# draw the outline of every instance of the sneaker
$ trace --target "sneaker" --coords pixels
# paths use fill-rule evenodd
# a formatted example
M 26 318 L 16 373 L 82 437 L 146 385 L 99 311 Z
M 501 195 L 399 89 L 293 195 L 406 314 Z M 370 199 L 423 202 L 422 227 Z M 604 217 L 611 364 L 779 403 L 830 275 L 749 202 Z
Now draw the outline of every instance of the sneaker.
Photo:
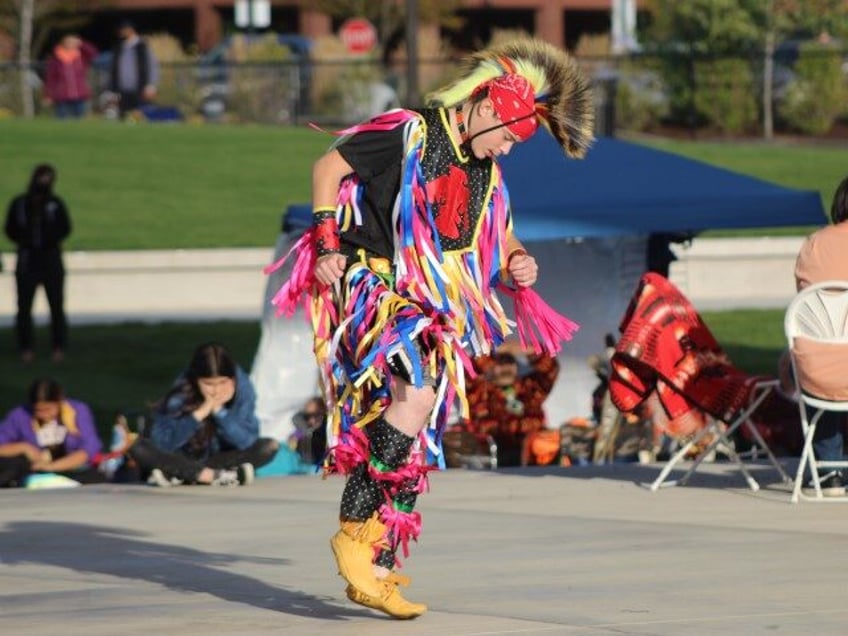
M 837 471 L 829 475 L 820 482 L 823 497 L 836 497 L 845 496 L 846 490 L 841 476 Z
M 239 485 L 246 486 L 252 484 L 255 478 L 255 471 L 254 466 L 250 463 L 243 463 L 236 469 Z
M 213 486 L 225 486 L 223 487 L 238 486 L 240 483 L 239 476 L 237 470 L 227 469 L 220 469 L 215 471 L 214 477 L 210 483 Z
M 166 477 L 162 470 L 158 468 L 156 468 L 151 471 L 146 484 L 159 487 L 168 487 L 181 485 L 185 482 L 175 477 L 170 478 Z

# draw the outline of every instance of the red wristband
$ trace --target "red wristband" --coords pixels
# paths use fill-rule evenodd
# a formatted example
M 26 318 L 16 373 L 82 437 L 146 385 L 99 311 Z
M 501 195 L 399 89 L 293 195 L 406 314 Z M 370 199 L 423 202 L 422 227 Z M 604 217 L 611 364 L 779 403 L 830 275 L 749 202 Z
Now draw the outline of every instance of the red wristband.
M 316 211 L 313 216 L 314 238 L 317 253 L 319 257 L 332 253 L 339 253 L 340 245 L 338 227 L 335 215 L 335 211 L 325 210 L 320 211 Z

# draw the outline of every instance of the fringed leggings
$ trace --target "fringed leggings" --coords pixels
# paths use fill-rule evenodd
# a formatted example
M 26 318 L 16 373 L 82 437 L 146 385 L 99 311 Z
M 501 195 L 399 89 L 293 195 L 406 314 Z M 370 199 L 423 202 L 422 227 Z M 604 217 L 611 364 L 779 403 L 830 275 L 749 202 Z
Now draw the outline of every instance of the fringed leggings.
M 419 479 L 411 478 L 394 481 L 391 476 L 408 461 L 415 438 L 408 436 L 380 418 L 364 428 L 370 445 L 370 462 L 358 464 L 349 476 L 341 500 L 340 515 L 343 520 L 364 521 L 387 505 L 402 514 L 412 515 L 419 490 Z M 377 565 L 391 569 L 396 563 L 396 552 L 400 537 L 393 536 L 391 529 L 388 536 L 389 548 L 381 550 L 375 561 Z

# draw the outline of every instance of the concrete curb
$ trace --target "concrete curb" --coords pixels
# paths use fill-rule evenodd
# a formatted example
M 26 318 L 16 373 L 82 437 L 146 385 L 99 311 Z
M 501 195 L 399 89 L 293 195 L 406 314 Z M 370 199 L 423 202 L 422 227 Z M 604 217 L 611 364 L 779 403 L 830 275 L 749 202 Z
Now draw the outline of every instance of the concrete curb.
M 129 321 L 143 322 L 229 319 L 248 320 L 261 318 L 266 279 L 261 269 L 273 259 L 273 247 L 220 249 L 70 252 L 65 255 L 67 312 L 74 324 Z M 764 237 L 739 239 L 696 239 L 691 246 L 673 246 L 680 259 L 672 265 L 670 277 L 700 310 L 718 310 L 752 308 L 784 308 L 794 294 L 793 263 L 804 237 Z M 15 314 L 14 255 L 4 254 L 0 283 L 0 324 L 10 325 Z M 43 321 L 48 308 L 40 292 L 36 300 L 36 313 Z

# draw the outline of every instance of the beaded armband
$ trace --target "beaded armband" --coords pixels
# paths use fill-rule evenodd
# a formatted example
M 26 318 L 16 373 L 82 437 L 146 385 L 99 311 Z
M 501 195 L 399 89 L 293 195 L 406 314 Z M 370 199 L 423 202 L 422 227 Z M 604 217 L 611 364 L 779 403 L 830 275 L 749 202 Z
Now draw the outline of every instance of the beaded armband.
M 318 257 L 333 253 L 338 253 L 340 246 L 338 227 L 336 219 L 336 208 L 328 206 L 317 207 L 313 212 L 313 227 L 316 229 L 314 235 L 316 250 Z

